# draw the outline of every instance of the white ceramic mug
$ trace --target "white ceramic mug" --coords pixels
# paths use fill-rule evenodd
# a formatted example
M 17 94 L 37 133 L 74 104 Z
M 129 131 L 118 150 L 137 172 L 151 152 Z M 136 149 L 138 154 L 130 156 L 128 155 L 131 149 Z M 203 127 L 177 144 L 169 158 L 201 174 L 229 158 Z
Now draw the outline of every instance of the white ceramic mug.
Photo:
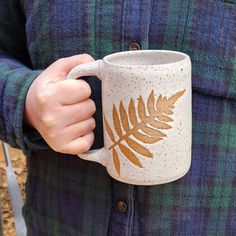
M 104 147 L 97 150 L 93 150 L 79 156 L 83 159 L 98 162 L 105 166 L 110 176 L 120 181 L 131 184 L 144 185 L 150 185 L 161 184 L 173 181 L 183 176 L 188 172 L 191 162 L 192 125 L 191 96 L 191 62 L 189 56 L 183 53 L 173 51 L 155 50 L 146 50 L 144 51 L 132 51 L 115 53 L 107 56 L 102 60 L 98 60 L 94 62 L 80 65 L 72 69 L 68 75 L 68 79 L 75 79 L 82 76 L 89 76 L 96 75 L 102 82 L 102 100 L 103 116 L 104 138 Z

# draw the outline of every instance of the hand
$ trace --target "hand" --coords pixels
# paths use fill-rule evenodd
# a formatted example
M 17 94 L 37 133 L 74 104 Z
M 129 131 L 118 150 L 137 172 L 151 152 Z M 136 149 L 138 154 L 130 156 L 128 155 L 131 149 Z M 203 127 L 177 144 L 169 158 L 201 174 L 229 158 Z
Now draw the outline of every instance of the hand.
M 27 124 L 37 129 L 42 136 L 51 148 L 58 152 L 70 154 L 79 154 L 88 151 L 92 145 L 94 140 L 94 135 L 92 131 L 95 127 L 95 121 L 92 117 L 96 109 L 95 104 L 89 97 L 91 94 L 90 86 L 83 80 L 66 80 L 67 75 L 70 70 L 77 65 L 95 61 L 92 57 L 86 54 L 60 59 L 53 63 L 36 78 L 30 87 L 27 94 L 25 105 L 25 120 Z

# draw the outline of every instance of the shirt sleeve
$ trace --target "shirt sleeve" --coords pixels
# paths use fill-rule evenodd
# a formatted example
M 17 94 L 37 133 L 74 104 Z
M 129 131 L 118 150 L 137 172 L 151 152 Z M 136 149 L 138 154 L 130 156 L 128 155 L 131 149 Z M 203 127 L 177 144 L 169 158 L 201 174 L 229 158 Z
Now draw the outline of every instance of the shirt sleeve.
M 25 18 L 21 10 L 20 1 L 1 0 L 0 3 L 0 139 L 8 143 L 15 148 L 20 148 L 26 153 L 30 148 L 43 148 L 48 147 L 36 130 L 23 129 L 23 121 L 25 98 L 30 85 L 33 81 L 41 72 L 40 70 L 32 70 L 29 54 L 28 53 L 25 32 Z

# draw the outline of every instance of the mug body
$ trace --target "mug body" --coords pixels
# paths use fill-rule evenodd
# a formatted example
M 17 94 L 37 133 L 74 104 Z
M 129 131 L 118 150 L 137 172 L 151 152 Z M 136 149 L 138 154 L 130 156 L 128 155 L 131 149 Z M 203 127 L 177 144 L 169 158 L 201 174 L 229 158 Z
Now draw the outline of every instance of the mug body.
M 101 71 L 102 83 L 102 94 L 104 129 L 104 140 L 106 161 L 105 165 L 109 174 L 114 178 L 120 181 L 132 184 L 145 185 L 149 185 L 166 183 L 177 179 L 186 174 L 190 167 L 191 161 L 192 126 L 191 97 L 191 65 L 190 58 L 185 54 L 173 51 L 153 50 L 146 51 L 137 51 L 116 53 L 107 56 L 103 59 L 103 63 Z

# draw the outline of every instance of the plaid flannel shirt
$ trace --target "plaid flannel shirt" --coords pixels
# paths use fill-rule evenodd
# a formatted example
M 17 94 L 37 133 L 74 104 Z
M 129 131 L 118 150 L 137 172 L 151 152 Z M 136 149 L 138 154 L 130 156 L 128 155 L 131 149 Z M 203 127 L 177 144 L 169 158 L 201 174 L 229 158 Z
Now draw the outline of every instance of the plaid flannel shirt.
M 99 235 L 141 235 L 236 235 L 236 62 L 236 0 L 227 1 L 219 0 L 202 1 L 198 0 L 119 0 L 115 1 L 75 0 L 60 1 L 38 0 L 0 0 L 0 138 L 13 146 L 22 148 L 27 156 L 28 173 L 27 186 L 27 197 L 24 210 L 29 235 L 37 236 L 48 235 Z M 149 187 L 124 184 L 109 177 L 104 167 L 96 163 L 88 162 L 72 156 L 56 153 L 47 146 L 35 130 L 26 130 L 22 124 L 25 96 L 30 85 L 40 72 L 59 58 L 87 52 L 97 59 L 111 53 L 127 50 L 132 42 L 138 43 L 142 49 L 165 49 L 181 51 L 191 55 L 193 70 L 192 82 L 193 94 L 193 131 L 192 166 L 187 175 L 180 179 L 171 183 Z M 100 83 L 89 80 L 98 110 L 95 116 L 97 122 L 95 147 L 101 147 L 102 133 Z M 121 199 L 128 209 L 118 207 Z

